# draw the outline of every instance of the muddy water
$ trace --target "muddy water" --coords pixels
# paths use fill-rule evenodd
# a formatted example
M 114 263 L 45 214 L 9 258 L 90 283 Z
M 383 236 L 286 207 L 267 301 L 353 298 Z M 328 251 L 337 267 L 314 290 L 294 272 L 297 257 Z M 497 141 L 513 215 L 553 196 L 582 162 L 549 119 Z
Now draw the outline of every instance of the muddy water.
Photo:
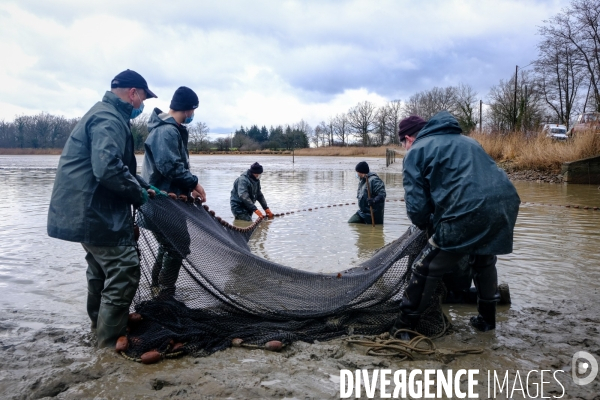
M 296 344 L 280 355 L 265 354 L 261 351 L 229 350 L 199 361 L 191 358 L 144 367 L 121 360 L 108 351 L 95 352 L 85 313 L 85 263 L 80 245 L 46 237 L 46 214 L 59 156 L 0 156 L 0 398 L 34 398 L 57 395 L 61 398 L 126 398 L 150 396 L 198 398 L 198 393 L 217 398 L 305 397 L 324 398 L 337 397 L 339 369 L 378 365 L 399 368 L 391 358 L 381 360 L 366 356 L 361 349 L 351 349 L 340 341 L 317 345 Z M 466 357 L 457 361 L 461 367 L 529 369 L 535 368 L 568 369 L 571 355 L 582 348 L 600 355 L 598 293 L 600 278 L 600 211 L 566 208 L 565 204 L 600 207 L 600 187 L 577 185 L 570 186 L 515 182 L 522 201 L 515 236 L 514 253 L 498 258 L 499 281 L 509 283 L 514 304 L 499 310 L 499 326 L 496 332 L 478 336 L 465 323 L 474 310 L 469 306 L 449 306 L 456 332 L 440 342 L 447 345 L 465 342 L 493 349 L 482 358 Z M 349 225 L 346 221 L 355 211 L 355 206 L 343 204 L 355 201 L 357 182 L 353 169 L 359 158 L 296 157 L 294 165 L 290 157 L 218 156 L 192 156 L 192 169 L 206 189 L 209 206 L 220 216 L 232 222 L 228 199 L 233 181 L 256 159 L 266 168 L 261 181 L 270 208 L 275 213 L 296 211 L 262 225 L 250 241 L 254 252 L 266 258 L 299 269 L 317 272 L 331 272 L 348 268 L 371 256 L 374 250 L 398 237 L 409 225 L 402 201 L 387 202 L 384 227 Z M 369 165 L 385 181 L 388 199 L 397 200 L 403 197 L 401 162 L 385 168 L 385 160 L 369 159 Z M 588 398 L 586 393 L 599 393 L 597 381 L 588 387 L 567 386 L 570 392 Z M 125 383 L 114 386 L 115 378 Z

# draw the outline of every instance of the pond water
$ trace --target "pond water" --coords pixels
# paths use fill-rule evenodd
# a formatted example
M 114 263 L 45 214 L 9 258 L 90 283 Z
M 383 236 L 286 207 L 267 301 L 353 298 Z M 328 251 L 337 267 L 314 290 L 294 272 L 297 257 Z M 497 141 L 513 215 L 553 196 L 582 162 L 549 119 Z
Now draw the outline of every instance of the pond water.
M 229 207 L 229 194 L 234 180 L 256 160 L 265 167 L 261 182 L 269 206 L 274 213 L 297 211 L 292 214 L 262 224 L 252 237 L 250 244 L 253 251 L 260 256 L 285 265 L 314 272 L 333 272 L 346 269 L 370 257 L 376 249 L 400 236 L 409 225 L 403 201 L 396 201 L 403 197 L 401 161 L 385 168 L 385 159 L 367 159 L 371 169 L 383 179 L 390 202 L 386 203 L 384 226 L 350 225 L 346 221 L 356 211 L 356 206 L 349 205 L 321 208 L 311 211 L 301 211 L 310 208 L 355 202 L 357 183 L 354 168 L 360 157 L 296 157 L 294 164 L 289 156 L 191 156 L 192 172 L 197 174 L 207 193 L 207 203 L 218 215 L 232 223 L 233 219 Z M 78 316 L 85 322 L 85 301 L 86 289 L 84 252 L 79 244 L 49 238 L 46 233 L 47 210 L 59 156 L 0 156 L 0 310 L 23 309 L 46 314 Z M 597 284 L 600 280 L 600 211 L 558 207 L 567 204 L 595 207 L 600 206 L 600 187 L 584 185 L 559 185 L 517 182 L 516 186 L 523 202 L 516 226 L 514 253 L 498 258 L 499 281 L 509 283 L 513 301 L 512 307 L 517 309 L 535 304 L 548 304 L 551 300 L 564 299 L 586 302 L 589 293 L 597 291 Z M 143 158 L 138 156 L 138 166 Z

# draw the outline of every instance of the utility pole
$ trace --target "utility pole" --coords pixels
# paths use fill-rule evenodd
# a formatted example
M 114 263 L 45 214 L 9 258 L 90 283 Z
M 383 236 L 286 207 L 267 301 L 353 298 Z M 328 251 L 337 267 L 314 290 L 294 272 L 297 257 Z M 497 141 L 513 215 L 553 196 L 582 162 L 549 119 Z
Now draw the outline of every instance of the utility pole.
M 513 103 L 514 109 L 513 128 L 515 130 L 516 130 L 517 118 L 517 87 L 518 69 L 518 65 L 516 65 L 515 76 L 514 98 L 514 105 Z
M 480 100 L 479 118 L 479 119 L 480 129 L 479 128 L 480 132 L 481 134 L 482 132 L 482 100 Z

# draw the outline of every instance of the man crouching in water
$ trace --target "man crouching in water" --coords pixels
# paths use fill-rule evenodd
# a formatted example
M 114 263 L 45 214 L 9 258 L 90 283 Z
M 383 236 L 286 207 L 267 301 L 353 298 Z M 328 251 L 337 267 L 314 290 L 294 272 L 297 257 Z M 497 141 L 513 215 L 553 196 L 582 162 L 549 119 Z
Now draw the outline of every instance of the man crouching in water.
M 447 110 L 434 115 L 428 123 L 417 116 L 410 116 L 399 123 L 399 139 L 407 151 L 404 161 L 403 181 L 407 213 L 413 224 L 427 232 L 429 240 L 413 264 L 412 276 L 401 303 L 399 315 L 392 329 L 391 335 L 399 329 L 414 330 L 422 313 L 427 309 L 438 282 L 445 273 L 452 273 L 462 256 L 469 255 L 469 263 L 474 273 L 474 280 L 477 291 L 477 307 L 479 315 L 470 319 L 471 325 L 482 332 L 495 329 L 497 279 L 496 255 L 512 253 L 513 247 L 513 232 L 520 202 L 517 192 L 507 176 L 475 140 L 462 135 L 457 121 Z M 404 340 L 411 339 L 407 332 L 401 332 L 399 337 Z

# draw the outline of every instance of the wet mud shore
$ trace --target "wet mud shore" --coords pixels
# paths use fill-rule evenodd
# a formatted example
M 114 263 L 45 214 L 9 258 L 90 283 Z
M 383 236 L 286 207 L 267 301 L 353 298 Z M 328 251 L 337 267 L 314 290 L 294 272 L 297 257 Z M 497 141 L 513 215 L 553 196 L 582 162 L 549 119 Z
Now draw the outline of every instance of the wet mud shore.
M 507 370 L 512 383 L 518 369 L 524 382 L 528 370 L 563 370 L 556 375 L 561 385 L 551 378 L 544 388 L 544 395 L 573 399 L 600 399 L 599 379 L 586 386 L 574 386 L 571 376 L 571 358 L 576 351 L 584 350 L 600 358 L 600 311 L 594 306 L 600 298 L 597 292 L 584 305 L 571 301 L 555 301 L 550 307 L 530 307 L 515 311 L 505 306 L 499 309 L 499 323 L 495 332 L 477 333 L 467 324 L 469 314 L 474 313 L 474 308 L 465 308 L 465 314 L 453 317 L 453 326 L 449 334 L 435 341 L 436 347 L 453 348 L 477 347 L 484 349 L 483 354 L 459 356 L 417 356 L 416 360 L 400 362 L 394 357 L 367 356 L 365 347 L 348 344 L 342 339 L 319 343 L 297 342 L 277 353 L 256 349 L 232 348 L 201 358 L 186 356 L 173 360 L 165 360 L 153 365 L 145 365 L 126 360 L 111 350 L 95 350 L 95 337 L 79 318 L 50 315 L 42 319 L 37 312 L 18 310 L 0 310 L 0 398 L 5 399 L 187 399 L 260 399 L 264 398 L 311 399 L 339 399 L 340 369 L 392 369 L 479 369 L 479 398 L 487 399 L 486 372 L 493 369 L 503 376 Z M 526 398 L 518 390 L 513 398 Z M 530 382 L 531 394 L 534 388 Z

